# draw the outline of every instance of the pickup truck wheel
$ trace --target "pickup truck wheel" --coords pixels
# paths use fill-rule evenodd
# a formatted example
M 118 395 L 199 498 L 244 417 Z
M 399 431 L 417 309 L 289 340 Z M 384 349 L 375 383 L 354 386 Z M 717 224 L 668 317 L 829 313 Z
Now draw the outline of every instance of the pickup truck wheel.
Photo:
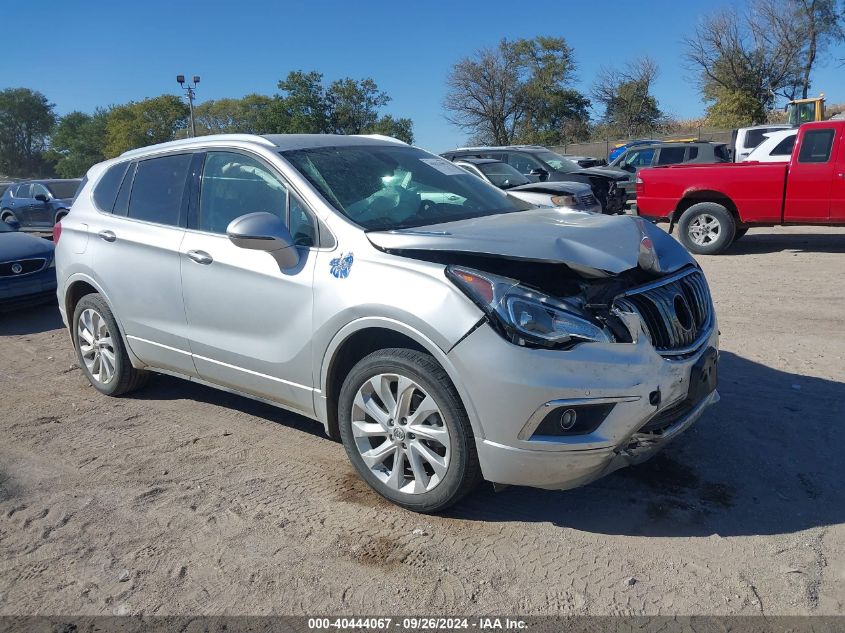
M 409 510 L 425 513 L 438 512 L 455 503 L 471 490 L 481 477 L 472 431 L 461 401 L 446 372 L 430 355 L 407 349 L 385 349 L 374 352 L 356 364 L 345 379 L 338 400 L 338 414 L 340 435 L 350 461 L 367 484 L 383 497 Z
M 683 213 L 678 224 L 680 240 L 687 249 L 693 253 L 710 255 L 722 253 L 733 241 L 736 230 L 736 224 L 730 212 L 721 204 L 710 202 L 704 202 L 693 205 Z

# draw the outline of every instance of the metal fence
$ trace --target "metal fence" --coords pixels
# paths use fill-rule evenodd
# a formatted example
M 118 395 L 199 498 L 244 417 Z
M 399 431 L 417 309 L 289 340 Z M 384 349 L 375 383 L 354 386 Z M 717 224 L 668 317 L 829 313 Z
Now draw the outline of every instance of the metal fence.
M 700 126 L 692 128 L 682 128 L 670 134 L 649 137 L 661 141 L 684 140 L 694 140 L 720 142 L 731 144 L 733 130 Z M 611 151 L 619 144 L 624 144 L 631 139 L 605 139 L 603 140 L 580 143 L 574 143 L 550 147 L 553 151 L 563 154 L 581 155 L 602 158 L 607 158 Z

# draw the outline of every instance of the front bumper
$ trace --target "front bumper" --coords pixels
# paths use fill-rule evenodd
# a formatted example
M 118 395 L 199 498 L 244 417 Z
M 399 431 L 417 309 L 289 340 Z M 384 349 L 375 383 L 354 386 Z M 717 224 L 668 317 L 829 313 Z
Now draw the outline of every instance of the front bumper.
M 38 272 L 17 277 L 0 277 L 0 309 L 7 310 L 16 309 L 36 305 L 55 299 L 57 286 L 55 268 L 47 268 Z
M 462 380 L 462 390 L 474 423 L 476 445 L 484 478 L 491 482 L 554 489 L 564 489 L 583 485 L 624 466 L 646 460 L 698 420 L 708 407 L 719 400 L 718 392 L 714 390 L 655 432 L 638 432 L 653 419 L 683 402 L 689 393 L 691 369 L 709 348 L 718 348 L 718 336 L 715 324 L 708 339 L 697 352 L 682 360 L 668 360 L 657 354 L 643 335 L 633 344 L 586 343 L 566 351 L 530 349 L 514 345 L 504 340 L 485 324 L 478 328 L 451 350 L 449 356 Z M 600 425 L 591 433 L 551 438 L 531 435 L 536 423 L 536 413 L 550 402 L 613 402 L 615 406 Z M 654 392 L 660 393 L 660 404 L 651 404 Z

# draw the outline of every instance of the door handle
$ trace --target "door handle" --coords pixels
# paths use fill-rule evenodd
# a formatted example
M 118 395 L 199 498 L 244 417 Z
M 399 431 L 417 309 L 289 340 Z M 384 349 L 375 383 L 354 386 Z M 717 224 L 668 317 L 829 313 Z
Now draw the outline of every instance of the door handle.
M 207 265 L 212 263 L 213 259 L 211 255 L 204 251 L 198 250 L 187 250 L 187 256 L 193 261 L 200 264 Z
M 117 239 L 115 233 L 109 230 L 103 230 L 98 232 L 98 236 L 105 241 L 109 242 L 113 242 Z

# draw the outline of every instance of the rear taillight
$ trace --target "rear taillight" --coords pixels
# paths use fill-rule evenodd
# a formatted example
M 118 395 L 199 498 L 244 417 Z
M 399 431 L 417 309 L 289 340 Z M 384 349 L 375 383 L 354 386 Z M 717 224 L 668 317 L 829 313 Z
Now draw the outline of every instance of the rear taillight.
M 645 190 L 645 187 L 644 182 L 641 177 L 637 177 L 636 182 L 636 194 L 638 197 L 643 195 Z
M 61 235 L 62 229 L 61 222 L 56 222 L 53 227 L 52 233 L 53 239 L 54 244 L 58 244 Z

